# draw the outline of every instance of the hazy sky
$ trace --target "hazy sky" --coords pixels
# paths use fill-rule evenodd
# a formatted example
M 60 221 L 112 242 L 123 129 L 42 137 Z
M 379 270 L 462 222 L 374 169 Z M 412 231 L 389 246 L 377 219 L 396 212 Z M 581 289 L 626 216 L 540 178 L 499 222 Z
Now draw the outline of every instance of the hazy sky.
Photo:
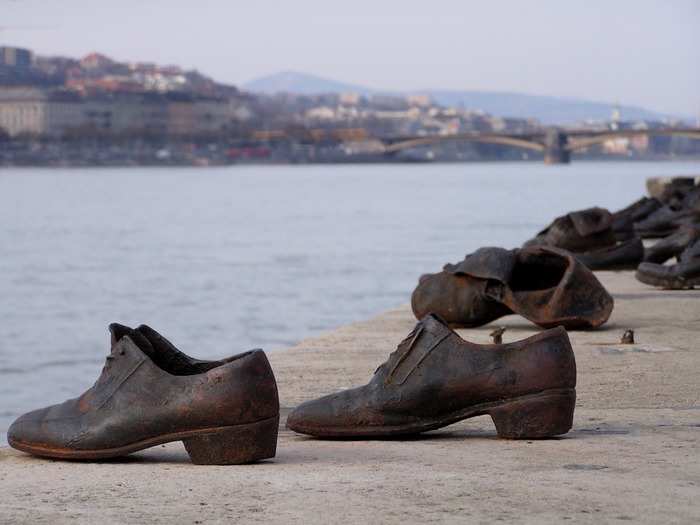
M 662 111 L 697 116 L 700 111 L 700 0 L 520 0 L 431 0 L 359 0 L 351 1 L 315 0 L 116 0 L 0 0 L 0 43 L 29 47 L 40 53 L 80 56 L 95 50 L 121 60 L 172 63 L 195 68 L 219 80 L 238 84 L 256 77 L 284 70 L 296 70 L 384 89 L 408 89 L 435 88 L 493 90 L 576 97 L 638 105 Z

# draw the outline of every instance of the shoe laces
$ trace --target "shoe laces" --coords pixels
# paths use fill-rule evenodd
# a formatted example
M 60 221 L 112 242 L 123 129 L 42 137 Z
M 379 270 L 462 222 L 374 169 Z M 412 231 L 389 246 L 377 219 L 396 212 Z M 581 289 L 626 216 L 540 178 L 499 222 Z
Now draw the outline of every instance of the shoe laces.
M 125 354 L 125 352 L 122 348 L 115 356 L 113 353 L 108 354 L 105 359 L 105 363 L 103 367 L 102 372 L 103 373 L 107 370 L 108 370 L 112 363 L 120 356 Z
M 403 351 L 403 354 L 398 359 L 393 368 L 394 370 L 410 352 L 418 339 L 424 328 L 422 321 L 419 321 L 410 333 L 398 344 L 396 349 L 391 353 L 386 361 L 377 367 L 374 373 L 375 375 L 381 369 L 390 363 L 399 352 Z M 408 346 L 404 351 L 407 344 Z

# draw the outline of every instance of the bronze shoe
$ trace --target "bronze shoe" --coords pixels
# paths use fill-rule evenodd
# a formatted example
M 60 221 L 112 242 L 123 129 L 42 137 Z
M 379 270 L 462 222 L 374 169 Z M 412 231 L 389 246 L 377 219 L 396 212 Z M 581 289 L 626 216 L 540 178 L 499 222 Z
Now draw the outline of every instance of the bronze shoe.
M 658 209 L 644 219 L 634 224 L 635 235 L 641 238 L 649 239 L 666 237 L 675 233 L 682 228 L 696 223 L 700 223 L 700 205 L 697 210 L 693 208 L 677 210 L 674 210 L 667 206 Z
M 569 329 L 598 327 L 607 321 L 613 309 L 613 299 L 591 271 L 566 251 L 544 246 L 535 246 L 522 249 L 481 248 L 456 265 L 447 264 L 441 273 L 423 276 L 412 295 L 412 309 L 417 319 L 434 312 L 452 326 L 459 327 L 480 326 L 508 314 L 516 313 L 543 327 L 563 326 Z
M 568 213 L 556 218 L 548 227 L 538 233 L 536 237 L 525 243 L 523 247 L 542 245 L 560 248 L 572 252 L 583 252 L 607 247 L 615 244 L 616 238 L 612 228 L 613 216 L 607 209 L 595 207 Z
M 660 240 L 650 247 L 645 250 L 644 258 L 644 262 L 661 264 L 674 257 L 678 257 L 687 248 L 700 238 L 700 222 L 680 226 L 676 232 Z
M 674 209 L 680 209 L 683 205 L 684 198 L 696 189 L 695 177 L 675 177 L 665 183 L 654 193 L 657 193 L 657 198 L 664 204 L 669 206 Z M 651 194 L 652 190 L 649 185 L 653 181 L 647 180 L 647 189 Z
M 443 427 L 464 419 L 487 414 L 492 416 L 499 437 L 518 439 L 542 438 L 564 434 L 571 429 L 575 403 L 576 368 L 574 355 L 566 331 L 561 327 L 549 330 L 515 343 L 496 345 L 479 345 L 465 341 L 435 315 L 426 316 L 377 370 L 367 385 L 342 391 L 303 403 L 289 414 L 286 425 L 293 431 L 319 437 L 367 438 L 421 433 Z
M 663 205 L 662 202 L 655 198 L 642 197 L 642 198 L 623 209 L 612 214 L 612 229 L 617 240 L 624 241 L 635 237 L 634 227 L 634 223 L 644 219 Z
M 604 270 L 621 270 L 636 269 L 639 264 L 643 260 L 645 253 L 643 244 L 641 239 L 637 238 L 632 238 L 626 241 L 623 241 L 614 246 L 581 253 L 574 254 L 576 258 L 588 268 L 593 271 Z
M 685 249 L 678 258 L 678 263 L 673 265 L 667 265 L 644 262 L 639 265 L 636 274 L 636 278 L 643 283 L 667 289 L 691 289 L 696 286 L 700 286 L 700 238 Z
M 171 343 L 151 329 L 143 326 L 136 330 L 114 323 L 110 328 L 112 336 L 111 352 L 97 382 L 80 397 L 22 415 L 12 424 L 8 432 L 8 444 L 19 450 L 40 456 L 63 459 L 101 459 L 121 456 L 167 442 L 182 441 L 195 464 L 237 464 L 275 457 L 278 428 L 279 406 L 276 382 L 265 353 L 261 350 L 254 350 L 218 361 L 195 360 L 177 350 Z

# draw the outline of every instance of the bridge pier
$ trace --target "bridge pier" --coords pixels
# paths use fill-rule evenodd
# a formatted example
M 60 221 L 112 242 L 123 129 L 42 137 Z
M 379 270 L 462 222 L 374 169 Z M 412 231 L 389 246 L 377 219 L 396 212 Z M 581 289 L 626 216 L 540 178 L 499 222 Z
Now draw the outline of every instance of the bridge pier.
M 545 148 L 544 150 L 545 154 L 544 158 L 545 164 L 567 164 L 571 162 L 571 151 L 567 148 L 568 144 L 568 135 L 565 133 L 557 129 L 551 129 L 546 132 L 544 143 Z
M 563 149 L 547 149 L 545 151 L 544 160 L 545 164 L 567 164 L 571 162 L 571 154 L 569 150 Z

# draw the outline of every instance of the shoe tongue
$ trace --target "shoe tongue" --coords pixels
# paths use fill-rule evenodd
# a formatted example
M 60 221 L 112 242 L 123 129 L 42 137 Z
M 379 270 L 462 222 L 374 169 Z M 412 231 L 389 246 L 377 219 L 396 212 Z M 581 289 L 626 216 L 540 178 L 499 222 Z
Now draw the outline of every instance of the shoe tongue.
M 431 313 L 422 318 L 404 340 L 400 342 L 395 351 L 390 355 L 388 360 L 376 370 L 374 374 L 384 369 L 386 381 L 390 381 L 395 379 L 402 384 L 410 374 L 431 351 L 441 342 L 454 333 L 448 326 L 446 322 L 436 314 Z
M 436 330 L 442 331 L 442 330 L 446 329 L 451 331 L 447 322 L 441 317 L 437 314 L 433 313 L 429 313 L 429 314 L 423 317 L 419 323 L 423 325 L 424 329 L 431 331 Z
M 485 279 L 493 279 L 504 283 L 508 282 L 512 273 L 516 260 L 516 250 L 507 250 L 503 248 L 495 247 L 486 247 L 479 249 L 473 253 L 466 256 L 464 260 L 456 265 L 450 264 L 445 265 L 444 270 L 455 275 L 468 275 L 476 278 Z
M 434 313 L 430 313 L 421 319 L 414 329 L 412 333 L 417 333 L 421 332 L 428 333 L 435 337 L 440 337 L 455 333 L 449 326 L 447 322 L 438 315 Z

